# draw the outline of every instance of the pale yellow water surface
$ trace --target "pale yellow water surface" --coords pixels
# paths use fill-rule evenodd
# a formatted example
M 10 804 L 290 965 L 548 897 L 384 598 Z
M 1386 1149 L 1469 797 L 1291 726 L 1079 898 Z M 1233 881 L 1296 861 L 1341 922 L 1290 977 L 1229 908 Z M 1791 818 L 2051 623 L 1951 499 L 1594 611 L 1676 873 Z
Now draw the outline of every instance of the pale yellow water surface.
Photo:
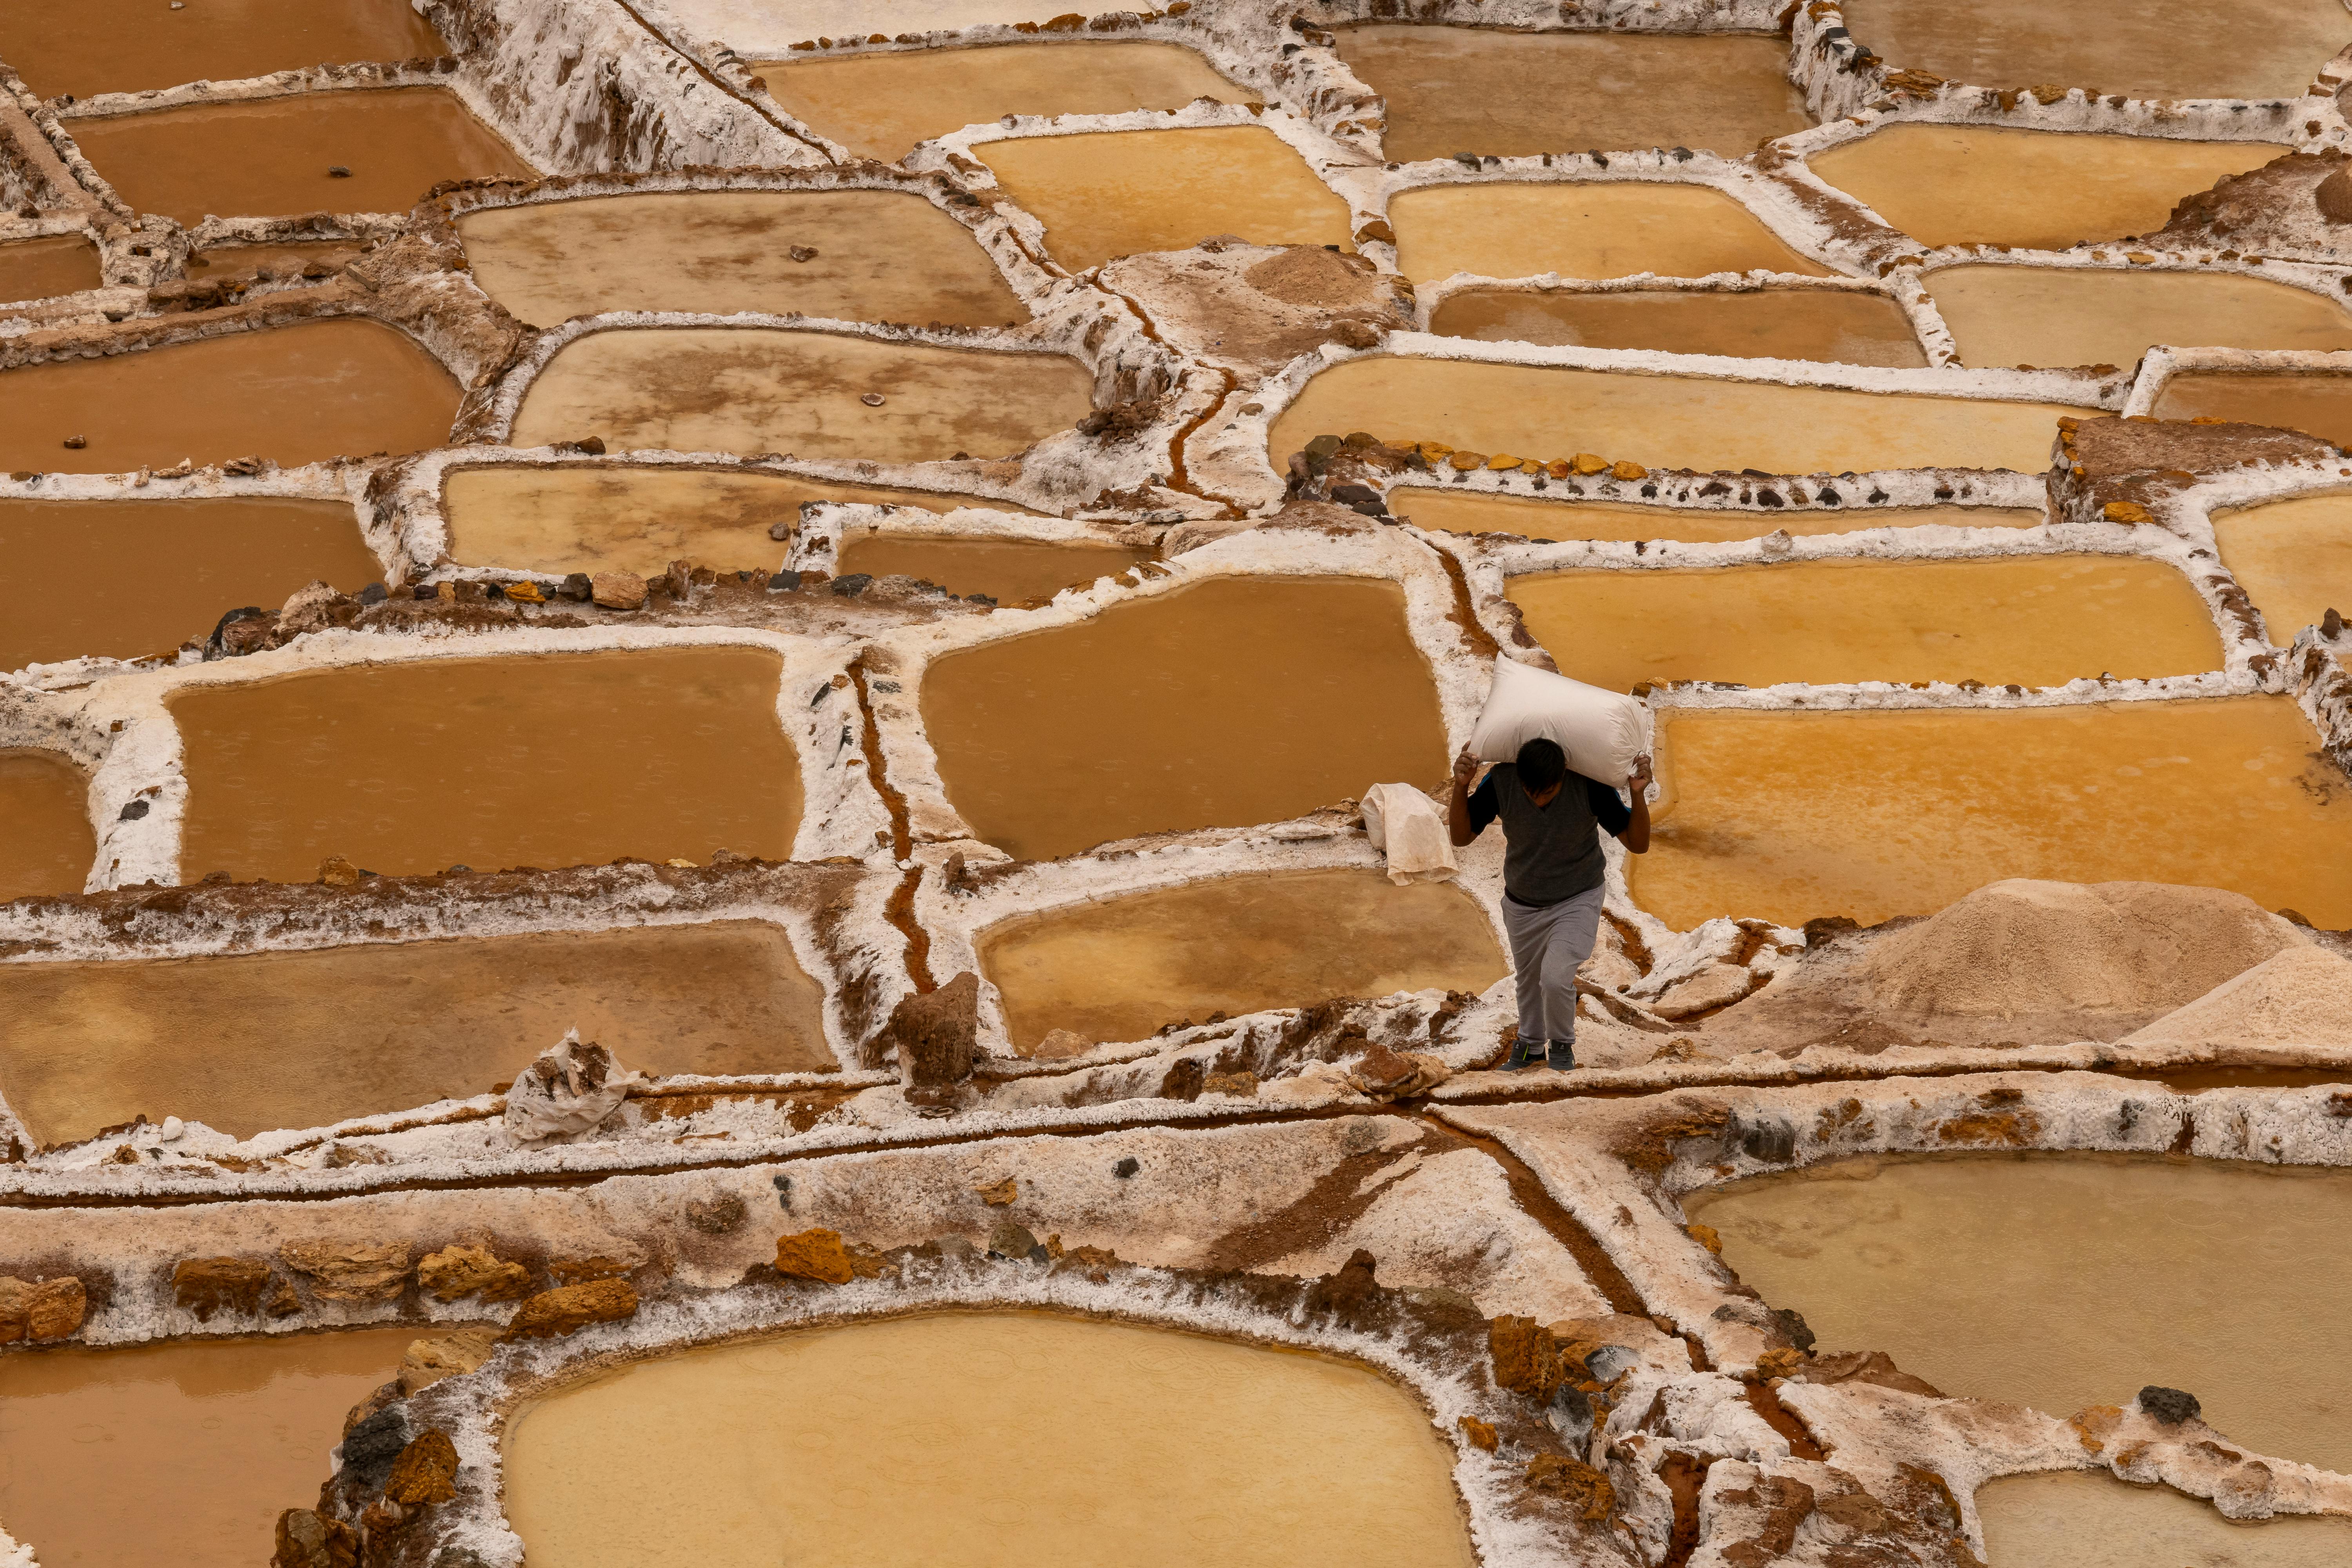
M 2217 142 L 1948 125 L 1897 124 L 1810 157 L 1812 173 L 1864 202 L 1896 228 L 1930 246 L 1976 242 L 2051 249 L 2151 232 L 2163 225 L 2179 201 L 2222 178 L 2266 164 L 2290 149 L 2264 142 Z
M 1231 103 L 1255 102 L 1257 95 L 1224 79 L 1198 51 L 1172 43 L 1074 39 L 1036 44 L 764 61 L 755 64 L 777 101 L 803 123 L 864 157 L 896 163 L 922 142 L 1009 114 L 1036 116 L 1113 114 L 1139 110 L 1173 110 L 1202 97 Z
M 1093 378 L 1078 362 L 1062 355 L 962 350 L 814 331 L 715 328 L 619 330 L 593 333 L 562 349 L 526 393 L 511 438 L 520 447 L 600 436 L 609 449 L 659 448 L 910 461 L 1010 455 L 1076 422 L 1091 406 Z M 863 402 L 869 393 L 885 400 L 877 406 Z
M 946 1313 L 823 1330 L 642 1362 L 524 1406 L 505 1437 L 506 1510 L 535 1568 L 769 1568 L 779 1563 L 855 1563 L 864 1568 L 1093 1568 L 1112 1562 L 1204 1568 L 1278 1562 L 1296 1568 L 1469 1568 L 1475 1563 L 1450 1480 L 1451 1454 L 1411 1396 L 1366 1369 L 1337 1361 L 1122 1324 L 1025 1314 Z
M 1387 102 L 1386 157 L 1398 162 L 1446 158 L 1464 151 L 1496 156 L 1688 146 L 1738 159 L 1762 142 L 1810 127 L 1801 94 L 1788 79 L 1788 45 L 1779 37 L 1745 36 L 1676 37 L 1592 32 L 1528 32 L 1455 26 L 1372 25 L 1337 28 L 1339 52 L 1355 74 Z
M 2105 671 L 2124 679 L 2187 674 L 2219 668 L 2222 651 L 2210 615 L 2185 575 L 2161 562 L 2090 554 L 1955 561 L 1816 561 L 1703 570 L 1587 570 L 1513 578 L 1507 589 L 1531 632 L 1570 677 L 1621 691 L 1643 681 L 1711 680 L 1761 687 L 1785 682 L 1961 681 L 2051 686 Z
M 478 210 L 457 223 L 475 279 L 490 296 L 524 321 L 551 326 L 576 315 L 623 310 L 724 313 L 752 311 L 848 320 L 989 327 L 1015 325 L 1029 313 L 964 226 L 919 195 L 884 190 L 657 192 Z
M 2325 351 L 2352 348 L 2352 315 L 2324 296 L 2278 283 L 2222 274 L 2054 268 L 1977 265 L 1945 268 L 1930 274 L 1926 283 L 1966 363 L 1975 366 L 2135 364 L 2150 345 Z
M 1947 0 L 1844 0 L 1843 20 L 1855 37 L 1891 66 L 1926 71 L 1955 81 L 1993 87 L 2043 81 L 2138 98 L 2162 99 L 2298 97 L 2347 37 L 2346 9 L 2335 0 L 2269 0 L 2251 14 L 2191 0 L 2070 0 L 2062 9 L 2025 0 L 1954 5 Z
M 2352 1257 L 2338 1243 L 2352 1217 L 2352 1171 L 2096 1155 L 1983 1155 L 1927 1160 L 1852 1162 L 1689 1197 L 1685 1212 L 1720 1233 L 1726 1260 L 1772 1305 L 1801 1310 L 1824 1350 L 1881 1350 L 1947 1394 L 2018 1402 L 2062 1417 L 2094 1405 L 2127 1405 L 2148 1384 L 2188 1390 L 2200 1400 L 2205 1422 L 2256 1453 L 2352 1470 L 2352 1365 L 2315 1349 L 2341 1341 L 2352 1284 Z
M 95 857 L 95 837 L 88 813 L 89 778 L 63 754 L 37 749 L 0 747 L 0 901 L 40 895 L 80 893 Z
M 2058 416 L 2082 412 L 2057 405 L 1971 400 L 1702 378 L 1384 355 L 1351 360 L 1318 374 L 1273 424 L 1268 447 L 1276 466 L 1318 434 L 1367 430 L 1391 441 L 1433 441 L 1475 452 L 1550 460 L 1587 451 L 1646 466 L 1798 474 L 1928 467 L 1969 467 L 2038 472 L 2046 468 Z
M 1045 224 L 1045 246 L 1063 267 L 1075 272 L 1127 254 L 1192 247 L 1202 238 L 1229 233 L 1260 245 L 1328 244 L 1353 249 L 1348 206 L 1279 136 L 1261 127 L 1244 126 L 1032 137 L 982 144 L 975 149 L 1013 202 Z
M 678 558 L 726 571 L 781 563 L 788 544 L 771 538 L 770 529 L 780 521 L 797 529 L 801 503 L 815 500 L 876 503 L 947 510 L 963 505 L 1021 511 L 1010 503 L 980 497 L 882 488 L 797 477 L 707 469 L 567 466 L 563 468 L 473 468 L 451 471 L 444 481 L 443 501 L 455 558 L 471 564 L 562 573 L 625 572 L 652 576 Z
M 2021 710 L 1781 713 L 1667 710 L 1660 715 L 1659 763 L 1664 791 L 1652 851 L 1631 864 L 1635 900 L 1682 930 L 1714 916 L 1762 916 L 1790 925 L 1833 913 L 1873 923 L 1898 914 L 1928 914 L 1986 883 L 2014 877 L 2073 881 L 2148 880 L 2230 888 L 2271 909 L 2295 908 L 2323 928 L 2352 927 L 2352 787 L 2319 752 L 2317 737 L 2290 697 L 2252 697 Z
M 1979 1488 L 1975 1499 L 1985 1537 L 1989 1568 L 2338 1568 L 2352 1558 L 2352 1522 L 2340 1518 L 2280 1516 L 2259 1521 L 2229 1521 L 2209 1501 L 2158 1486 L 2137 1486 L 2103 1472 L 2062 1471 L 1997 1479 Z
M 2214 515 L 2212 522 L 2221 559 L 2261 611 L 2271 641 L 2283 647 L 2290 644 L 2302 627 L 2319 624 L 2328 608 L 2352 615 L 2352 494 L 2337 493 L 2300 497 Z
M 1006 1025 L 1016 1050 L 1025 1054 L 1054 1028 L 1070 1029 L 1096 1041 L 1142 1040 L 1164 1025 L 1347 996 L 1370 997 L 1429 987 L 1480 992 L 1509 971 L 1484 911 L 1460 888 L 1441 882 L 1393 886 L 1377 870 L 1328 869 L 1229 878 L 1113 898 L 1012 919 L 986 930 L 977 946 L 982 973 L 1001 992 Z
M 1400 271 L 1417 282 L 1461 272 L 1504 279 L 1557 273 L 1568 278 L 1603 279 L 1653 273 L 1664 277 L 1700 277 L 1717 272 L 1770 271 L 1827 276 L 1831 269 L 1796 252 L 1731 196 L 1705 186 L 1657 182 L 1583 184 L 1523 184 L 1433 186 L 1402 192 L 1391 202 L 1390 219 L 1397 237 Z
M 1774 289 L 1742 292 L 1649 290 L 1612 293 L 1533 292 L 1500 289 L 1467 290 L 1447 297 L 1433 313 L 1430 331 L 1471 339 L 1687 353 L 1821 361 L 1892 367 L 1918 367 L 1927 362 L 1906 317 L 1894 300 L 1874 294 L 1812 289 Z
M 1548 500 L 1415 486 L 1389 489 L 1385 501 L 1392 513 L 1427 528 L 1464 533 L 1507 532 L 1532 539 L 1616 541 L 1663 539 L 1697 542 L 1729 542 L 1757 538 L 1782 528 L 1793 535 L 1843 534 L 1883 527 L 1944 526 L 2030 528 L 2045 521 L 2042 511 L 2024 509 L 1953 506 L 1815 508 L 1774 512 L 1688 509 L 1601 500 Z
M 2171 375 L 2158 396 L 2152 411 L 2158 419 L 2216 418 L 2296 430 L 2343 446 L 2352 443 L 2352 374 L 2260 374 L 2190 372 Z
M 415 1331 L 382 1329 L 92 1350 L 73 1346 L 9 1356 L 0 1387 L 0 1508 L 12 1535 L 37 1553 L 44 1568 L 112 1568 L 163 1558 L 184 1568 L 253 1568 L 272 1555 L 276 1518 L 288 1507 L 314 1506 L 349 1409 L 394 1376 Z M 167 1527 L 176 1539 L 159 1554 L 158 1533 Z

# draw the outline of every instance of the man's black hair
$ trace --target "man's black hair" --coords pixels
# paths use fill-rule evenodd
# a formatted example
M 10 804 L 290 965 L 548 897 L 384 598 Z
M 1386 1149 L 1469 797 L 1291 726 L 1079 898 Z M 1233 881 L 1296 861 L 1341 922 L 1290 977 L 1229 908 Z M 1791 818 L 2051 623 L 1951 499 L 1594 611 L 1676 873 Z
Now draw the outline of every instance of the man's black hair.
M 1549 739 L 1539 737 L 1526 742 L 1517 753 L 1516 765 L 1518 782 L 1530 792 L 1539 792 L 1561 784 L 1568 771 L 1565 755 L 1559 744 Z

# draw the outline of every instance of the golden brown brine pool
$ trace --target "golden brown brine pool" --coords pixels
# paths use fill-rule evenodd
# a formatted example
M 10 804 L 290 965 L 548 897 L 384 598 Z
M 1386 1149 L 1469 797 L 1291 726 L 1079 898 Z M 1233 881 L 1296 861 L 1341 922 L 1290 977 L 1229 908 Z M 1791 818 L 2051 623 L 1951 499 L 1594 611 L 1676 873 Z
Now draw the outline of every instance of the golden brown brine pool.
M 1445 773 L 1444 742 L 1431 672 L 1407 631 L 1402 590 L 1384 580 L 1223 577 L 1110 608 L 1078 625 L 1025 635 L 950 654 L 932 663 L 922 680 L 921 710 L 950 800 L 979 837 L 1024 858 L 1050 858 L 1136 834 L 1277 822 L 1360 794 L 1374 782 L 1437 783 Z
M 31 896 L 80 893 L 95 857 L 95 839 L 88 809 L 89 779 L 70 760 L 53 751 L 0 746 L 0 902 Z
M 2012 876 L 2088 882 L 2127 879 L 2218 887 L 2243 893 L 2267 909 L 2294 908 L 2329 930 L 2352 925 L 2352 886 L 2340 872 L 2352 859 L 2352 786 L 2318 752 L 2317 738 L 2292 698 L 2259 696 L 2169 702 L 2137 701 L 2028 709 L 1795 713 L 1665 710 L 1659 718 L 1662 800 L 1653 850 L 1630 864 L 1635 900 L 1680 930 L 1717 915 L 1761 915 L 1792 927 L 1816 916 L 1844 915 L 1870 924 L 1898 914 L 1927 914 L 1984 884 Z
M 1729 195 L 1701 185 L 1614 182 L 1607 184 L 1495 184 L 1435 186 L 1402 192 L 1390 204 L 1401 271 L 1416 281 L 1433 280 L 1460 272 L 1507 279 L 1557 272 L 1565 278 L 1606 279 L 1652 272 L 1663 277 L 1701 277 L 1718 272 L 1768 271 L 1826 276 L 1830 269 L 1801 255 Z
M 885 190 L 657 192 L 478 210 L 457 225 L 476 279 L 489 295 L 523 321 L 550 326 L 573 316 L 613 310 L 797 313 L 811 317 L 989 327 L 1015 325 L 1030 314 L 971 235 L 943 210 L 919 195 Z
M 111 474 L 172 467 L 187 458 L 201 465 L 257 455 L 290 467 L 336 457 L 418 450 L 446 442 L 462 395 L 449 374 L 412 338 L 371 320 L 348 318 L 302 322 L 85 360 L 58 360 L 0 370 L 0 468 Z
M 1602 500 L 1550 500 L 1415 485 L 1391 489 L 1384 499 L 1391 513 L 1428 528 L 1466 533 L 1504 532 L 1538 540 L 1635 541 L 1655 539 L 1710 542 L 1755 539 L 1782 529 L 1794 535 L 1852 533 L 1883 527 L 2030 528 L 2045 520 L 2040 510 L 1991 507 L 1819 507 L 1769 512 L 1756 510 L 1710 510 Z
M 145 0 L 78 0 L 72 6 L 14 5 L 0 19 L 0 56 L 44 99 L 158 89 L 202 80 L 230 81 L 329 64 L 428 58 L 450 52 L 440 35 L 403 0 L 240 0 L 184 5 L 177 10 Z
M 1235 877 L 1092 901 L 1007 921 L 984 931 L 978 945 L 982 972 L 998 988 L 1013 1047 L 1026 1055 L 1054 1028 L 1071 1030 L 1097 1042 L 1148 1039 L 1161 1026 L 1346 996 L 1374 996 L 1433 987 L 1479 993 L 1508 972 L 1486 913 L 1460 888 L 1437 882 L 1394 886 L 1375 870 L 1331 869 Z
M 1154 554 L 1147 549 L 1095 543 L 1073 543 L 866 531 L 851 535 L 839 552 L 836 574 L 900 574 L 932 583 L 960 595 L 984 595 L 1009 606 L 1048 600 L 1063 589 L 1087 586 L 1105 577 L 1117 577 Z
M 2352 315 L 2324 295 L 2271 281 L 2220 274 L 1964 265 L 1931 273 L 1926 284 L 1966 363 L 1977 366 L 2105 364 L 2130 367 L 2154 344 L 2271 350 L 2331 351 L 2352 348 Z
M 2263 1521 L 2232 1521 L 2210 1502 L 2159 1485 L 2136 1485 L 2100 1472 L 2063 1471 L 1995 1479 L 1979 1489 L 1975 1499 L 1984 1532 L 1988 1568 L 2149 1568 L 2153 1563 L 2179 1564 L 2184 1568 L 2335 1568 L 2352 1558 L 2352 1521 L 2340 1517 L 2276 1516 Z
M 1226 102 L 1255 102 L 1257 96 L 1221 76 L 1202 53 L 1178 44 L 1077 39 L 1047 43 L 762 62 L 757 65 L 771 93 L 793 117 L 861 157 L 898 162 L 920 142 L 971 125 L 994 122 L 1004 115 L 1042 116 L 1121 113 L 1137 110 L 1177 110 L 1202 97 Z
M 0 245 L 0 301 L 30 300 L 79 292 L 101 286 L 99 250 L 86 238 L 77 234 L 28 239 Z
M 194 105 L 72 122 L 71 131 L 84 155 L 134 209 L 167 216 L 191 227 L 208 216 L 295 215 L 318 211 L 407 213 L 436 183 L 503 174 L 529 177 L 536 171 L 488 127 L 472 116 L 455 94 L 433 87 L 300 95 L 283 98 Z
M 2352 1379 L 2340 1362 L 2307 1351 L 2340 1336 L 2352 1266 L 2334 1241 L 2352 1221 L 2352 1172 L 2124 1156 L 1982 1156 L 1843 1163 L 1687 1198 L 1685 1212 L 1719 1232 L 1727 1262 L 1771 1305 L 1801 1310 L 1824 1350 L 1877 1349 L 1947 1394 L 2023 1403 L 2062 1418 L 2094 1405 L 2128 1405 L 2145 1384 L 2187 1389 L 2201 1402 L 2204 1420 L 2230 1441 L 2263 1455 L 2352 1470 Z
M 2352 374 L 2260 374 L 2189 372 L 2172 374 L 2158 395 L 2152 413 L 2159 419 L 2218 419 L 2287 428 L 2319 437 L 2340 447 L 2352 440 Z
M 431 872 L 459 862 L 480 869 L 602 864 L 622 857 L 706 860 L 720 847 L 769 859 L 789 859 L 802 801 L 797 759 L 778 719 L 779 656 L 753 647 L 706 647 L 488 658 L 430 658 L 182 689 L 169 703 L 184 738 L 189 798 L 181 861 L 184 882 L 214 870 L 283 881 L 311 881 L 330 856 L 388 875 Z
M 10 1354 L 0 1407 L 0 1510 L 9 1531 L 48 1568 L 132 1563 L 153 1556 L 163 1520 L 176 1537 L 168 1556 L 186 1568 L 251 1568 L 272 1555 L 276 1518 L 287 1507 L 311 1503 L 332 1469 L 330 1457 L 349 1410 L 394 1376 L 415 1331 L 380 1329 L 93 1350 L 75 1346 Z
M 1588 570 L 1515 577 L 1508 587 L 1531 633 L 1570 677 L 1620 691 L 1643 681 L 1706 680 L 1762 688 L 1784 682 L 1933 681 L 2056 686 L 2082 677 L 2155 678 L 2219 668 L 2222 651 L 2210 615 L 2186 576 L 2162 562 L 2084 555 L 2037 555 L 2009 559 L 1950 561 L 1818 561 L 1697 570 Z
M 835 333 L 761 329 L 622 329 L 593 333 L 564 346 L 530 387 L 515 423 L 513 443 L 530 446 L 598 436 L 610 449 L 646 448 L 919 461 L 965 454 L 979 458 L 1009 456 L 1078 421 L 1090 408 L 1094 380 L 1076 361 L 1058 354 L 954 349 Z
M 2214 515 L 2212 524 L 2221 559 L 2261 612 L 2269 639 L 2277 646 L 2290 646 L 2302 628 L 2321 624 L 2328 608 L 2352 616 L 2352 495 L 2335 493 L 2298 497 Z
M 199 1121 L 238 1138 L 491 1092 L 573 1027 L 646 1074 L 759 1074 L 833 1069 L 822 1026 L 823 990 L 802 971 L 782 930 L 763 922 L 735 921 L 592 932 L 554 932 L 173 959 L 0 964 L 0 1004 L 13 1019 L 10 1053 L 0 1060 L 0 1090 L 39 1143 L 77 1141 L 141 1115 Z
M 1433 314 L 1430 329 L 1434 333 L 1481 340 L 1700 354 L 1822 361 L 1894 367 L 1923 366 L 1927 359 L 1903 310 L 1885 296 L 1854 291 L 1789 289 L 1731 292 L 1651 290 L 1602 293 L 1473 289 L 1448 296 Z
M 1475 1562 L 1450 1482 L 1451 1456 L 1416 1401 L 1372 1372 L 1350 1363 L 1125 1324 L 1033 1315 L 940 1313 L 671 1354 L 561 1390 L 521 1409 L 505 1436 L 505 1505 L 535 1568 L 741 1568 L 806 1560 L 908 1568 L 950 1561 L 977 1568 L 1091 1568 L 1150 1544 L 1149 1561 L 1176 1568 L 1278 1562 L 1302 1568 L 1467 1568 Z
M 91 655 L 128 658 L 168 652 L 185 641 L 207 637 L 225 612 L 248 604 L 273 610 L 304 584 L 318 579 L 352 594 L 384 573 L 363 542 L 349 502 L 255 497 L 168 501 L 101 500 L 54 502 L 0 499 L 0 590 L 13 608 L 0 623 L 0 670 Z M 102 582 L 103 593 L 50 592 L 57 584 Z M 118 570 L 126 560 L 140 563 L 136 573 Z

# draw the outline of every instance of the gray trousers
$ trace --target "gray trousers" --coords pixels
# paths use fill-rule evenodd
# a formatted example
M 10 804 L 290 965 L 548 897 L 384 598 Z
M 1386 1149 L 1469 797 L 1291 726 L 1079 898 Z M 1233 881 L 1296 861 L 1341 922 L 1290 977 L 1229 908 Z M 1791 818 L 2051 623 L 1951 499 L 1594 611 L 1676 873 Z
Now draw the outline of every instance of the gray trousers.
M 1550 1041 L 1570 1042 L 1575 1035 L 1578 971 L 1594 950 L 1606 889 L 1599 886 L 1554 905 L 1530 909 L 1505 895 L 1499 902 L 1511 950 L 1517 992 L 1519 1040 L 1531 1051 Z

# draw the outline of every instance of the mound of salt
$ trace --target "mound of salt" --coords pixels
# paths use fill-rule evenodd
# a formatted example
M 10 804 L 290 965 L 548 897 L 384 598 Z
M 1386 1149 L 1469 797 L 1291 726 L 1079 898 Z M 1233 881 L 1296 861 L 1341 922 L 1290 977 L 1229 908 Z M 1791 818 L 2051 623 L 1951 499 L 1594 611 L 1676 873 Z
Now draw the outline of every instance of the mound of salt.
M 2141 882 L 2083 884 L 2013 879 L 1982 887 L 1915 925 L 1891 932 L 1872 945 L 1856 973 L 1883 1008 L 1915 1017 L 2011 1018 L 2070 1016 L 2089 1024 L 2104 1016 L 2127 1029 L 2182 1006 L 2251 967 L 2310 942 L 2299 929 L 2239 894 L 2214 889 Z
M 2352 961 L 2314 945 L 2289 948 L 2120 1041 L 2128 1046 L 2187 1046 L 2236 1044 L 2303 1044 L 2330 1046 L 2352 1045 Z

